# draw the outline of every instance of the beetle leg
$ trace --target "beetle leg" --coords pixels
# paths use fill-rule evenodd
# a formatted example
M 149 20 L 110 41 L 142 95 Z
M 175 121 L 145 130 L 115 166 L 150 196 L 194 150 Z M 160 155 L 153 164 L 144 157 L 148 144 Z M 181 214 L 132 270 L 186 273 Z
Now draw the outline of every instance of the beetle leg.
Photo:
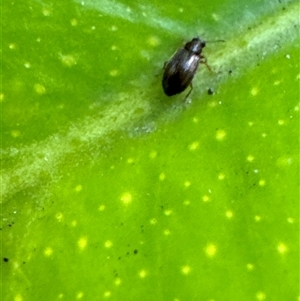
M 193 89 L 192 81 L 189 86 L 190 86 L 191 89 L 190 90 L 186 96 L 185 97 L 185 102 L 186 100 L 190 94 Z
M 200 63 L 205 64 L 209 71 L 212 72 L 213 72 L 213 71 L 209 65 L 208 65 L 206 57 L 202 55 L 200 55 Z

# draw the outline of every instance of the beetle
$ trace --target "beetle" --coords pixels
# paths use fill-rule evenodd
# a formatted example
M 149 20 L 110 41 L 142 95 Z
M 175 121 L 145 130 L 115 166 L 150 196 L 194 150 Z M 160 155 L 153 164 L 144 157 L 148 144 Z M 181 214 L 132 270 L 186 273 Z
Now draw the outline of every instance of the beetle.
M 201 54 L 203 49 L 206 45 L 206 42 L 195 36 L 191 41 L 187 42 L 183 48 L 179 49 L 169 61 L 165 63 L 164 68 L 164 72 L 162 81 L 162 85 L 164 92 L 167 96 L 171 96 L 183 92 L 190 85 L 191 89 L 186 96 L 185 99 L 189 96 L 193 88 L 192 83 L 193 78 L 197 71 L 198 67 L 200 63 L 205 64 L 210 71 L 212 71 L 207 62 L 206 58 Z

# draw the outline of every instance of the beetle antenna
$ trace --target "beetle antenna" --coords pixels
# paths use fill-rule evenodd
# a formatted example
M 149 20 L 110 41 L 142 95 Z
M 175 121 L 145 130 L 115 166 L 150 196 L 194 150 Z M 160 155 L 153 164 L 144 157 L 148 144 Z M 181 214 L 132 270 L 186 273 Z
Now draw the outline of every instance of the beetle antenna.
M 225 40 L 223 40 L 219 39 L 221 40 L 207 41 L 204 42 L 208 43 L 221 42 L 225 42 Z

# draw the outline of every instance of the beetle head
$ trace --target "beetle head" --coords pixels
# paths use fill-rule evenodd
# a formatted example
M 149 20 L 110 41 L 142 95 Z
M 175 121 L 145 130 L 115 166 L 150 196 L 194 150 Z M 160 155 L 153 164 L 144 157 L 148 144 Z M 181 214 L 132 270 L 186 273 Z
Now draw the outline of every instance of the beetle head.
M 187 43 L 186 43 L 184 48 L 189 51 L 197 55 L 200 55 L 202 51 L 206 44 L 206 42 L 197 37 L 195 38 L 192 39 L 192 40 Z

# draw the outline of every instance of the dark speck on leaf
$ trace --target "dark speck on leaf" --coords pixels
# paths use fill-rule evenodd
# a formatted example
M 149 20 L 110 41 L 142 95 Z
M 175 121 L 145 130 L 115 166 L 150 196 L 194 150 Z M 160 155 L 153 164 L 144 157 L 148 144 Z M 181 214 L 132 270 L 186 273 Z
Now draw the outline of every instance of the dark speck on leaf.
M 138 252 L 138 250 L 136 248 L 134 251 L 134 254 L 137 254 Z
M 6 258 L 3 258 L 4 263 L 5 262 L 8 262 L 9 260 L 9 259 L 5 257 Z
M 208 95 L 212 95 L 214 92 L 210 87 L 208 90 Z

